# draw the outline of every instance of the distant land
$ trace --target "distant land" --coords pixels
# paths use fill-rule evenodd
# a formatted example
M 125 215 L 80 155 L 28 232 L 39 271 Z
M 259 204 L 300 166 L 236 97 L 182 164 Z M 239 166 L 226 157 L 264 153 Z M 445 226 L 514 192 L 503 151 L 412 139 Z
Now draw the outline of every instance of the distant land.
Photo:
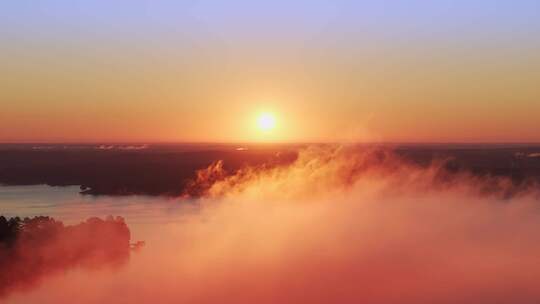
M 269 166 L 288 165 L 296 159 L 299 150 L 308 146 L 297 144 L 167 144 L 0 144 L 0 184 L 9 185 L 21 185 L 80 186 L 82 195 L 124 195 L 177 196 L 183 193 L 187 184 L 196 176 L 197 170 L 203 169 L 219 160 L 223 161 L 225 170 L 231 173 L 245 166 Z M 405 159 L 424 167 L 436 160 L 444 160 L 444 165 L 449 172 L 469 172 L 479 177 L 486 176 L 505 177 L 510 179 L 514 185 L 540 182 L 540 144 L 397 144 L 393 145 L 383 145 Z M 371 145 L 359 144 L 351 147 L 360 151 Z

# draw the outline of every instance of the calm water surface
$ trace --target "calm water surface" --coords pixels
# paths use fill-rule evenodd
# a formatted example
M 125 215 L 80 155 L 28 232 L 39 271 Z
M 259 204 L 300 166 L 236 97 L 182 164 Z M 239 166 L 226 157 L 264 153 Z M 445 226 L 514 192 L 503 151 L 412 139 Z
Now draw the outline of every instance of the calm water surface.
M 9 217 L 17 216 L 24 217 L 43 215 L 51 216 L 68 224 L 76 224 L 92 216 L 103 217 L 110 215 L 124 217 L 130 228 L 135 239 L 144 237 L 144 232 L 148 226 L 178 222 L 182 220 L 182 215 L 194 212 L 197 208 L 195 204 L 189 201 L 172 198 L 140 196 L 100 196 L 96 197 L 79 194 L 79 187 L 75 186 L 63 187 L 52 187 L 43 185 L 35 186 L 0 186 L 0 214 Z

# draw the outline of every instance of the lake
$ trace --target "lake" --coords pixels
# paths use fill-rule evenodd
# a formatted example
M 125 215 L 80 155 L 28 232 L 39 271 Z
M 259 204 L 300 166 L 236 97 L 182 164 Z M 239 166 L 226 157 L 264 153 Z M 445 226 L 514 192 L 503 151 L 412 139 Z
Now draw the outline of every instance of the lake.
M 79 194 L 79 186 L 55 187 L 43 185 L 35 185 L 33 186 L 0 186 L 0 215 L 7 217 L 32 217 L 41 215 L 50 216 L 67 224 L 76 224 L 90 217 L 98 217 L 103 218 L 109 215 L 124 217 L 131 231 L 133 241 L 149 237 L 146 232 L 148 226 L 178 222 L 182 219 L 182 215 L 193 212 L 198 207 L 188 200 L 163 197 L 137 196 L 89 196 Z

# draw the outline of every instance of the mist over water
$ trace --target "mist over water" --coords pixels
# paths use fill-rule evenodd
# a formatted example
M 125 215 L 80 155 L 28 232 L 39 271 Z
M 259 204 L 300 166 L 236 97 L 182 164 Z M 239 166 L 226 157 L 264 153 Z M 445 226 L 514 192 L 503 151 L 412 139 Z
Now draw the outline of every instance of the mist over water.
M 25 198 L 25 207 L 15 207 L 15 188 L 3 193 L 2 206 L 8 213 L 22 212 L 31 215 L 44 212 L 61 220 L 79 221 L 90 215 L 122 215 L 131 229 L 133 240 L 144 239 L 148 246 L 131 256 L 129 263 L 120 269 L 93 271 L 75 269 L 47 278 L 38 288 L 12 294 L 5 300 L 9 303 L 180 303 L 521 303 L 535 303 L 540 296 L 537 284 L 540 277 L 540 205 L 535 188 L 514 191 L 512 184 L 504 179 L 474 177 L 465 173 L 450 174 L 438 162 L 424 168 L 404 161 L 387 150 L 369 150 L 361 153 L 339 148 L 310 148 L 302 151 L 294 163 L 287 166 L 246 168 L 236 172 L 226 172 L 216 164 L 198 173 L 191 186 L 204 197 L 197 199 L 172 199 L 141 197 L 111 198 L 87 198 L 62 192 L 76 189 L 42 190 L 41 199 Z M 8 211 L 5 204 L 17 209 Z

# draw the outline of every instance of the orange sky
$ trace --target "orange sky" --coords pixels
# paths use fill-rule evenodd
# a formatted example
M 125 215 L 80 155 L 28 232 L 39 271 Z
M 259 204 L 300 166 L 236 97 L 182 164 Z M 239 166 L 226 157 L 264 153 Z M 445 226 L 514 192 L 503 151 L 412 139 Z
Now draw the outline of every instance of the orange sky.
M 490 25 L 499 17 L 488 15 L 479 20 L 486 28 L 449 27 L 461 11 L 457 10 L 439 23 L 428 18 L 434 13 L 430 10 L 416 12 L 414 17 L 431 21 L 431 32 L 415 24 L 417 19 L 402 15 L 383 21 L 374 30 L 369 24 L 347 25 L 344 21 L 363 16 L 361 11 L 332 19 L 314 8 L 308 12 L 293 11 L 289 28 L 269 26 L 279 20 L 277 12 L 234 11 L 225 17 L 222 10 L 216 10 L 214 19 L 194 18 L 188 28 L 161 7 L 154 19 L 121 17 L 119 12 L 96 20 L 65 7 L 65 15 L 35 15 L 32 23 L 24 25 L 16 17 L 36 13 L 13 6 L 1 25 L 10 25 L 11 29 L 0 33 L 2 48 L 0 55 L 0 142 L 102 142 L 106 141 L 187 142 L 302 141 L 469 142 L 540 142 L 540 34 L 540 29 L 519 23 L 517 17 L 527 12 L 518 10 L 500 25 Z M 256 126 L 257 114 L 263 111 L 274 112 L 278 126 L 273 132 L 260 132 Z M 263 18 L 258 24 L 235 18 L 259 12 Z M 115 23 L 107 24 L 107 18 L 121 18 Z

